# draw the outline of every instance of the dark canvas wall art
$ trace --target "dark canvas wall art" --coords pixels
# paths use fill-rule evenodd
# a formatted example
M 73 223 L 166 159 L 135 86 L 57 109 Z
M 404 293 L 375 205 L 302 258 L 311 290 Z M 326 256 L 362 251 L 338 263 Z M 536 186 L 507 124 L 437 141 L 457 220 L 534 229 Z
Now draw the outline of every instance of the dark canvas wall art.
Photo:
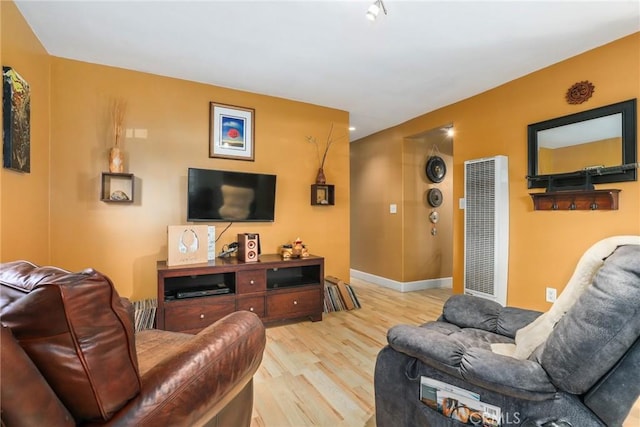
M 30 173 L 30 91 L 29 84 L 12 68 L 3 66 L 3 167 L 22 172 Z

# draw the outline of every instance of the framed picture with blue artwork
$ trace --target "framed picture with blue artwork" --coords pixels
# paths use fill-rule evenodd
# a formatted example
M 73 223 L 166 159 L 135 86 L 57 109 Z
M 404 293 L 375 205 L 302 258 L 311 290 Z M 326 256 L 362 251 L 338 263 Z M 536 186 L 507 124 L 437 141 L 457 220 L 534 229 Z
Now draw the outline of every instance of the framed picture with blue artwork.
M 254 109 L 220 104 L 212 102 L 210 104 L 210 152 L 209 157 L 254 161 Z
M 3 167 L 25 173 L 30 173 L 30 90 L 29 85 L 13 68 L 3 66 L 3 148 Z

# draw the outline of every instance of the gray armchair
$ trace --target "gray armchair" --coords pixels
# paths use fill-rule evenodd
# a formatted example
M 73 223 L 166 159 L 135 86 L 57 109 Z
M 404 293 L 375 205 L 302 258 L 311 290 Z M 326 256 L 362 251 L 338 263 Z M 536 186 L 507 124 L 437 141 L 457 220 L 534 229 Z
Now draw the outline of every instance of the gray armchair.
M 424 376 L 479 394 L 481 401 L 502 408 L 502 425 L 544 426 L 569 425 L 576 427 L 621 425 L 640 393 L 640 244 L 626 244 L 616 247 L 605 259 L 576 299 L 530 355 L 522 357 L 497 353 L 500 346 L 515 346 L 517 332 L 526 325 L 541 321 L 539 312 L 501 306 L 488 300 L 466 295 L 454 295 L 445 304 L 440 319 L 420 326 L 398 325 L 388 330 L 388 344 L 378 355 L 375 370 L 376 421 L 378 427 L 405 426 L 460 426 L 466 423 L 449 418 L 420 401 L 420 379 Z

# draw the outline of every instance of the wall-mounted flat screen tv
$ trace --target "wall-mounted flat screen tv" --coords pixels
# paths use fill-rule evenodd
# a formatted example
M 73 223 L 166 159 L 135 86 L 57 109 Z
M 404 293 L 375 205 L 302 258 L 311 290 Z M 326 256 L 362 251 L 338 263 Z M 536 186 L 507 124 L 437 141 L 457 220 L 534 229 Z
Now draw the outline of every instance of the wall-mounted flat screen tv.
M 196 222 L 212 222 L 216 221 L 235 222 L 274 222 L 275 212 L 276 176 L 274 175 L 203 169 L 189 168 L 188 173 L 188 197 L 187 220 Z

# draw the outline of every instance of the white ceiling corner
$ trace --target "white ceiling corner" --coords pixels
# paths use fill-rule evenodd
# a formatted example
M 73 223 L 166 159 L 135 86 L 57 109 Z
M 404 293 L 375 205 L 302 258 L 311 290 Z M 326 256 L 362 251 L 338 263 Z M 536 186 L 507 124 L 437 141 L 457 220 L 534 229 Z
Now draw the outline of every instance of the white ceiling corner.
M 16 0 L 16 4 L 48 52 L 56 56 L 157 74 L 291 99 L 349 111 L 351 124 L 357 128 L 350 137 L 355 140 L 479 93 L 557 62 L 640 30 L 640 2 L 627 0 L 589 1 L 427 1 L 384 0 L 389 15 L 380 14 L 375 23 L 365 19 L 365 12 L 373 0 L 259 1 L 48 1 Z

